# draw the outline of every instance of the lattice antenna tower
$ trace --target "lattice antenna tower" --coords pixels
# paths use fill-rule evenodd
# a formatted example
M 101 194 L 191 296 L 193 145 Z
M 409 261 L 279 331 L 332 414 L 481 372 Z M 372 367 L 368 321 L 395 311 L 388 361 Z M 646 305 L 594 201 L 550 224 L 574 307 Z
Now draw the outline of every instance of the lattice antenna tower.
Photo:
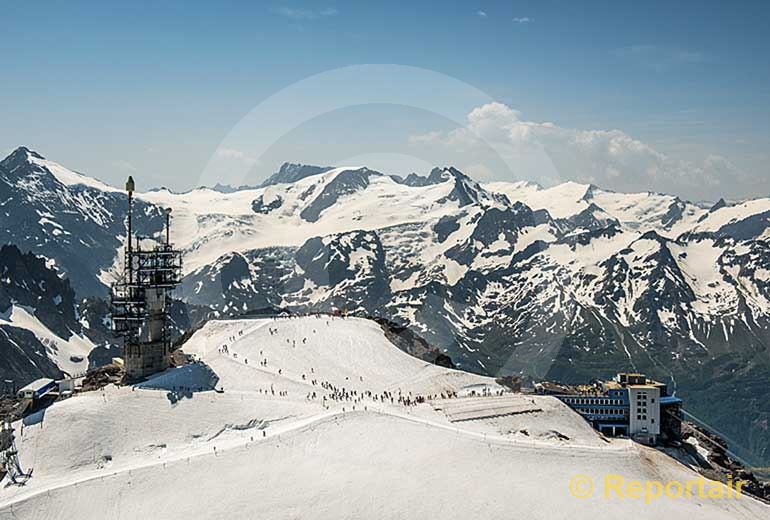
M 172 291 L 181 282 L 182 264 L 181 252 L 173 248 L 170 239 L 171 209 L 165 209 L 165 241 L 153 241 L 151 246 L 135 237 L 133 214 L 135 182 L 130 176 L 125 184 L 128 197 L 127 226 L 127 238 L 124 252 L 123 273 L 112 286 L 111 305 L 112 331 L 115 335 L 123 338 L 123 358 L 127 380 L 137 380 L 170 367 L 171 347 L 169 335 L 169 311 Z

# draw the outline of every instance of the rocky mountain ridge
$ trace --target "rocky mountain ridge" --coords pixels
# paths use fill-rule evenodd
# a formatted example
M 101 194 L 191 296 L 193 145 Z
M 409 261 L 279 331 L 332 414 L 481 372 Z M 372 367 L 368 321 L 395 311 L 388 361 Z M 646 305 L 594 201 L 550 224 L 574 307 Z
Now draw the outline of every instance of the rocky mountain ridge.
M 287 165 L 263 186 L 224 192 L 203 188 L 182 194 L 161 190 L 137 194 L 145 235 L 160 231 L 158 217 L 165 206 L 173 209 L 172 239 L 184 250 L 185 277 L 177 295 L 188 304 L 209 309 L 212 315 L 234 315 L 271 305 L 305 311 L 341 309 L 374 315 L 411 329 L 442 349 L 460 368 L 486 374 L 575 381 L 608 376 L 620 370 L 638 370 L 665 381 L 687 400 L 689 409 L 741 443 L 744 455 L 770 459 L 770 390 L 765 389 L 770 360 L 770 198 L 704 206 L 658 193 L 621 194 L 571 182 L 546 189 L 530 183 L 478 183 L 454 168 L 435 169 L 427 176 L 395 177 L 362 167 L 336 168 Z M 103 293 L 116 267 L 123 229 L 124 194 L 98 185 L 23 149 L 0 163 L 0 192 L 7 218 L 19 220 L 16 211 L 26 214 L 26 232 L 6 231 L 2 239 L 50 258 L 70 277 L 79 297 Z M 45 199 L 47 206 L 14 206 L 16 200 Z M 91 243 L 97 254 L 81 248 L 79 261 L 72 243 Z M 735 409 L 755 411 L 736 418 Z M 75 258 L 86 268 L 72 270 Z

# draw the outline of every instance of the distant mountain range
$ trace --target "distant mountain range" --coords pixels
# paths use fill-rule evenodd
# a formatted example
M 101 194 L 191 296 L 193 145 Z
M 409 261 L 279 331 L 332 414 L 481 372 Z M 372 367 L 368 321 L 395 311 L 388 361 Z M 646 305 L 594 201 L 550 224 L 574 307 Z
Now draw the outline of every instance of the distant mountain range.
M 304 310 L 344 309 L 379 316 L 407 326 L 446 352 L 460 368 L 486 374 L 520 374 L 526 377 L 574 382 L 606 377 L 620 370 L 637 370 L 667 382 L 685 399 L 687 409 L 731 438 L 740 454 L 769 463 L 770 457 L 770 198 L 704 206 L 658 193 L 623 194 L 572 182 L 548 188 L 525 182 L 480 184 L 454 168 L 435 169 L 427 176 L 394 177 L 363 167 L 322 167 L 288 164 L 259 187 L 199 189 L 180 194 L 163 189 L 137 194 L 138 234 L 149 237 L 162 231 L 162 208 L 173 208 L 172 240 L 184 251 L 185 278 L 177 294 L 192 319 L 209 315 L 234 315 L 272 305 Z M 126 195 L 117 189 L 63 167 L 21 147 L 0 163 L 0 242 L 18 247 L 0 252 L 0 329 L 18 331 L 0 338 L 0 349 L 14 353 L 15 362 L 2 367 L 5 374 L 35 375 L 25 367 L 31 363 L 43 371 L 73 369 L 55 353 L 35 348 L 33 339 L 49 332 L 63 339 L 80 335 L 95 344 L 108 341 L 83 315 L 79 302 L 104 300 L 119 265 L 119 250 L 125 238 Z M 19 286 L 33 286 L 44 279 L 46 289 L 23 298 Z M 32 266 L 21 274 L 11 266 L 21 263 Z M 46 330 L 28 324 L 34 315 Z M 21 334 L 30 340 L 16 350 Z

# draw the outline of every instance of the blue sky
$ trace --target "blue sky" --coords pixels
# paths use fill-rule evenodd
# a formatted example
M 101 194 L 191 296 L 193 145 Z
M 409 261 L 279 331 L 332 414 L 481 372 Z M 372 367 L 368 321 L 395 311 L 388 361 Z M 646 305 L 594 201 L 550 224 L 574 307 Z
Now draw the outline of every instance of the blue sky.
M 498 103 L 470 133 L 485 143 L 502 131 L 532 130 L 561 179 L 590 180 L 613 188 L 673 191 L 691 198 L 739 197 L 767 193 L 770 135 L 770 5 L 766 2 L 589 2 L 420 2 L 398 5 L 392 2 L 136 2 L 118 7 L 100 2 L 4 2 L 0 52 L 2 60 L 0 151 L 26 144 L 58 162 L 118 185 L 131 172 L 144 184 L 186 189 L 197 184 L 215 157 L 223 181 L 241 180 L 243 175 L 227 176 L 238 161 L 249 164 L 248 182 L 264 177 L 284 161 L 338 164 L 352 158 L 371 159 L 373 167 L 404 174 L 435 164 L 458 164 L 489 180 L 525 176 L 546 183 L 554 178 L 520 167 L 521 142 L 505 143 L 486 154 L 451 132 L 470 123 L 467 116 L 486 102 Z M 251 149 L 247 139 L 237 149 L 223 148 L 229 133 L 245 115 L 291 85 L 304 84 L 285 111 L 300 110 L 341 91 L 355 98 L 358 81 L 345 76 L 344 84 L 325 83 L 319 90 L 308 77 L 357 64 L 398 64 L 433 71 L 484 92 L 488 100 L 472 94 L 438 95 L 453 91 L 444 80 L 425 86 L 438 94 L 428 111 L 423 100 L 393 106 L 393 90 L 421 89 L 399 73 L 377 84 L 362 81 L 383 103 L 347 107 L 315 116 L 276 137 L 268 120 L 249 129 L 276 144 L 265 150 Z M 601 146 L 613 151 L 627 136 L 634 153 L 616 165 Z M 567 142 L 591 138 L 591 150 L 570 150 L 568 160 L 555 159 Z M 579 170 L 571 171 L 572 154 L 586 154 Z M 622 135 L 596 135 L 588 131 L 622 131 Z M 638 142 L 650 149 L 640 158 Z M 545 121 L 561 130 L 553 133 Z

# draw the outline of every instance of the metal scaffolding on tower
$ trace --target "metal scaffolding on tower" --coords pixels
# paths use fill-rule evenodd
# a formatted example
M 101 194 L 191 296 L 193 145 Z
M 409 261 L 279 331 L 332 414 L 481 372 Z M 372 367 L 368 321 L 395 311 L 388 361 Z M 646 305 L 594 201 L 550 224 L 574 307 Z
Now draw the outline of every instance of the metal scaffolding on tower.
M 8 478 L 7 486 L 13 485 L 22 486 L 28 481 L 32 474 L 32 470 L 27 472 L 23 471 L 18 456 L 18 450 L 16 446 L 14 431 L 10 421 L 3 419 L 0 429 L 0 473 L 4 473 Z
M 171 292 L 181 281 L 182 265 L 181 252 L 173 248 L 170 242 L 170 227 L 171 209 L 165 209 L 165 242 L 154 241 L 149 247 L 133 235 L 133 194 L 135 187 L 133 178 L 129 177 L 125 187 L 128 193 L 127 238 L 124 256 L 124 273 L 112 286 L 111 305 L 112 331 L 115 335 L 124 339 L 124 365 L 128 379 L 139 379 L 168 368 L 170 364 L 171 348 L 169 334 L 169 310 L 171 302 Z

